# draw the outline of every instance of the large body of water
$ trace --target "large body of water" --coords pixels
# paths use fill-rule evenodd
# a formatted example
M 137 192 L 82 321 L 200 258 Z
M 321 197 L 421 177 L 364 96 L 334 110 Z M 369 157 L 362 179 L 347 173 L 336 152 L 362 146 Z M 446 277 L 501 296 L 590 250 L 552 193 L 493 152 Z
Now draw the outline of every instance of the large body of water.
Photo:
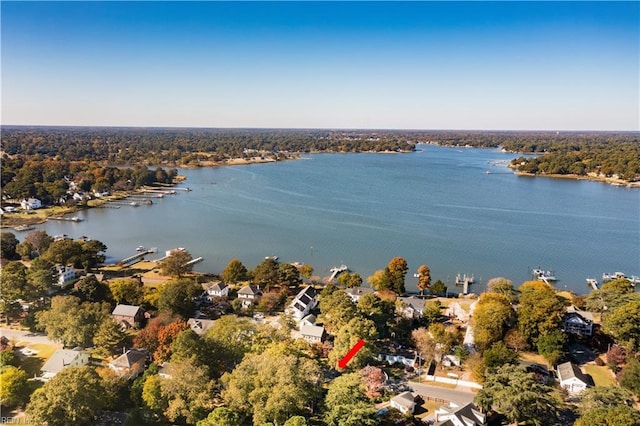
M 597 182 L 515 176 L 505 165 L 514 155 L 486 149 L 463 149 L 418 145 L 420 151 L 408 154 L 331 154 L 307 155 L 303 160 L 257 165 L 182 170 L 192 191 L 160 199 L 152 206 L 93 209 L 79 213 L 86 221 L 77 223 L 51 221 L 41 227 L 52 235 L 65 233 L 73 237 L 86 235 L 106 243 L 110 261 L 134 254 L 136 246 L 157 247 L 162 251 L 175 247 L 186 247 L 194 257 L 202 256 L 206 259 L 196 269 L 220 274 L 230 259 L 239 257 L 248 268 L 257 265 L 266 256 L 278 255 L 281 261 L 300 261 L 314 266 L 316 275 L 328 276 L 330 267 L 344 263 L 365 278 L 385 266 L 393 256 L 402 256 L 408 261 L 407 289 L 416 289 L 413 274 L 420 264 L 430 265 L 433 278 L 452 283 L 457 273 L 474 274 L 478 284 L 470 290 L 480 292 L 488 278 L 504 275 L 517 285 L 530 277 L 529 268 L 554 269 L 560 280 L 556 286 L 586 294 L 585 278 L 617 271 L 640 276 L 640 191 Z

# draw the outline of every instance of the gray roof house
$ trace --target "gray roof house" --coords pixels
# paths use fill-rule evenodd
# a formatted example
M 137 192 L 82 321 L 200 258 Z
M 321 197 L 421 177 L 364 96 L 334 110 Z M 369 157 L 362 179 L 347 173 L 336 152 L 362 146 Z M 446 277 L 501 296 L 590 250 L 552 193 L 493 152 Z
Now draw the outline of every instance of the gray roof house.
M 435 420 L 434 426 L 482 426 L 487 425 L 486 414 L 482 413 L 478 407 L 474 403 L 469 403 L 465 405 L 460 405 L 454 402 L 451 402 L 447 405 L 442 406 L 436 409 L 434 416 Z
M 573 306 L 568 306 L 562 320 L 562 328 L 565 333 L 575 334 L 583 336 L 591 336 L 593 331 L 593 315 L 591 312 L 579 310 Z
M 132 378 L 136 377 L 144 371 L 146 362 L 148 356 L 147 352 L 132 349 L 127 351 L 115 359 L 108 363 L 108 366 L 120 376 L 127 376 L 128 378 Z
M 211 300 L 215 297 L 227 297 L 230 289 L 228 285 L 220 281 L 214 281 L 216 282 L 203 283 L 202 286 L 206 293 L 206 297 Z
M 416 405 L 415 401 L 415 397 L 410 391 L 405 391 L 394 397 L 390 401 L 390 405 L 398 410 L 404 414 L 413 413 Z
M 53 377 L 64 368 L 74 366 L 83 366 L 89 364 L 89 357 L 88 353 L 84 352 L 79 348 L 75 348 L 71 350 L 65 349 L 60 349 L 56 350 L 49 360 L 45 363 L 41 369 L 42 373 L 41 379 L 46 381 Z
M 305 325 L 300 328 L 300 333 L 301 337 L 311 343 L 319 343 L 323 341 L 325 336 L 325 330 L 323 326 L 311 325 Z
M 144 319 L 144 310 L 139 306 L 122 304 L 118 304 L 112 312 L 112 316 L 114 320 L 120 323 L 126 323 L 129 327 L 134 327 L 136 322 L 142 322 Z
M 408 297 L 400 297 L 397 299 L 401 302 L 399 312 L 405 317 L 410 319 L 413 318 L 419 318 L 423 315 L 425 306 L 425 300 L 414 296 Z
M 262 296 L 262 292 L 258 286 L 254 285 L 247 285 L 243 287 L 238 291 L 238 299 L 242 300 L 243 307 L 246 307 L 259 300 Z
M 592 380 L 588 375 L 583 373 L 578 366 L 570 362 L 557 365 L 557 373 L 560 386 L 565 389 L 570 393 L 580 393 L 588 387 L 591 386 Z
M 374 289 L 367 287 L 363 287 L 359 286 L 357 287 L 353 287 L 345 289 L 346 294 L 352 299 L 354 303 L 357 303 L 360 297 L 366 294 L 373 293 L 374 293 Z

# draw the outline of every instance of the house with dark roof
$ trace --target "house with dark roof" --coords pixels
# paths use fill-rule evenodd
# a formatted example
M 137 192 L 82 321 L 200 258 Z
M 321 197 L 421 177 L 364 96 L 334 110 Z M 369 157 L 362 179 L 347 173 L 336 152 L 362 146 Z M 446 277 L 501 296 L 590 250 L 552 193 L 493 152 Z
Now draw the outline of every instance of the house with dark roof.
M 354 303 L 357 303 L 360 297 L 366 294 L 373 293 L 374 293 L 374 289 L 368 287 L 364 287 L 358 286 L 357 287 L 353 287 L 345 289 L 346 294 L 351 298 Z
M 566 312 L 563 316 L 562 321 L 562 328 L 564 332 L 581 336 L 591 336 L 593 332 L 593 322 L 594 318 L 592 313 L 587 311 L 583 311 L 573 306 L 568 306 Z
M 65 368 L 73 366 L 83 366 L 89 364 L 89 354 L 83 351 L 79 348 L 72 349 L 60 349 L 56 350 L 49 360 L 42 366 L 41 370 L 42 374 L 41 379 L 46 381 L 55 376 L 59 372 Z
M 139 306 L 122 304 L 118 304 L 112 312 L 112 316 L 115 321 L 121 324 L 124 324 L 128 327 L 135 327 L 136 323 L 140 323 L 144 321 L 144 310 Z
M 135 378 L 145 370 L 145 366 L 148 355 L 147 352 L 133 349 L 130 349 L 115 359 L 108 363 L 108 365 L 114 372 L 120 376 L 124 376 L 128 378 Z
M 188 326 L 197 334 L 201 336 L 205 334 L 209 328 L 213 326 L 215 321 L 211 320 L 195 318 L 190 318 L 187 322 Z
M 557 373 L 560 386 L 569 392 L 575 394 L 581 392 L 591 385 L 593 381 L 587 374 L 583 373 L 579 367 L 571 362 L 566 362 L 557 366 Z
M 311 286 L 307 286 L 298 293 L 287 309 L 287 313 L 291 314 L 296 321 L 299 321 L 307 315 L 317 306 L 318 302 L 317 298 L 318 292 Z
M 436 409 L 434 415 L 435 422 L 433 426 L 483 426 L 487 425 L 486 414 L 482 413 L 479 408 L 474 403 L 469 403 L 462 405 L 451 401 L 448 405 L 444 405 Z
M 390 399 L 390 404 L 392 407 L 397 409 L 404 414 L 413 414 L 416 404 L 415 400 L 415 396 L 409 391 L 405 391 L 394 397 Z

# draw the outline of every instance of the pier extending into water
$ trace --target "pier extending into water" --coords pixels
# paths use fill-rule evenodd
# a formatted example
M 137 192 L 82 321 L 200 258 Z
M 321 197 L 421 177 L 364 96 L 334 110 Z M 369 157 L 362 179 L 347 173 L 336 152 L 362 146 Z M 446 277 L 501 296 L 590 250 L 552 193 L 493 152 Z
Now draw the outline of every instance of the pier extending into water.
M 125 266 L 129 266 L 141 259 L 146 255 L 149 254 L 155 253 L 157 252 L 157 248 L 152 248 L 137 253 L 124 259 L 119 262 L 119 265 Z
M 461 275 L 459 272 L 456 277 L 455 284 L 457 286 L 462 286 L 463 288 L 463 292 L 461 292 L 465 295 L 468 294 L 468 290 L 470 285 L 474 283 L 475 283 L 475 279 L 473 275 L 473 274 L 469 276 L 467 274 Z
M 344 264 L 343 264 L 339 266 L 336 266 L 330 269 L 331 274 L 329 278 L 330 281 L 336 278 L 340 273 L 348 271 L 348 266 Z

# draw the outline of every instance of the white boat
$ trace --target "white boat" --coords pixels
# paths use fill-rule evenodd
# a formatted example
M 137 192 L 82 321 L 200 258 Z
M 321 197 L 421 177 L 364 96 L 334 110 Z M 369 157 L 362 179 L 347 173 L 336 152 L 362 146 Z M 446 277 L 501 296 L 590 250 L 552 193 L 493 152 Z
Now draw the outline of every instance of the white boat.
M 545 270 L 538 268 L 533 270 L 532 272 L 534 279 L 546 282 L 557 281 L 557 279 L 555 275 L 553 270 Z
M 602 282 L 604 283 L 605 282 L 614 280 L 622 278 L 627 278 L 626 274 L 622 272 L 615 272 L 611 274 L 607 273 L 603 273 L 602 278 Z
M 141 245 L 137 247 L 136 250 L 138 252 L 142 252 L 146 250 L 144 246 Z
M 15 227 L 14 226 L 14 230 L 19 231 L 24 231 L 33 230 L 34 228 L 34 226 L 30 225 L 20 225 Z

